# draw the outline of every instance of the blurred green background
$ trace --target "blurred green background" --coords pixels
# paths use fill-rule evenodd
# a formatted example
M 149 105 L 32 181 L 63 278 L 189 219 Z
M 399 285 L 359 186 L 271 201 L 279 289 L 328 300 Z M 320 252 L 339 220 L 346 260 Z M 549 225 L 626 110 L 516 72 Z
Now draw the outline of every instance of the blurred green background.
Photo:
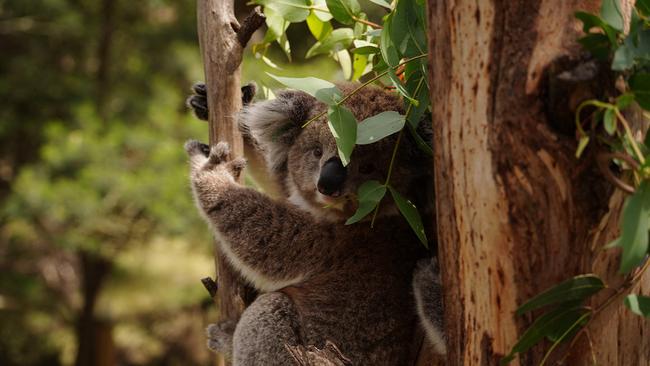
M 196 32 L 195 0 L 0 0 L 0 365 L 207 365 L 213 362 L 204 344 L 203 328 L 216 318 L 216 310 L 199 280 L 213 273 L 211 235 L 192 204 L 182 143 L 189 138 L 207 139 L 207 126 L 189 114 L 183 103 L 193 82 L 204 79 Z M 306 61 L 300 57 L 310 46 L 305 25 L 295 25 L 288 32 L 294 56 L 290 65 L 279 48 L 267 54 L 283 69 L 273 73 L 297 76 L 312 74 L 324 79 L 340 79 L 338 65 L 326 57 Z M 246 51 L 242 81 L 268 82 L 268 66 Z M 242 1 L 236 8 L 240 19 L 249 11 Z M 262 29 L 255 39 L 264 37 Z

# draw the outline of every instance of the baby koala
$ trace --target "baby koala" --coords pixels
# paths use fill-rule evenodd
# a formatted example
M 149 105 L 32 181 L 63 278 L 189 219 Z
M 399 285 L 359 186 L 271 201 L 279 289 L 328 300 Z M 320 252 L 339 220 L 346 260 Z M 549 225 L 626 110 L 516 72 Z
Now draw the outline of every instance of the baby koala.
M 192 189 L 197 206 L 214 231 L 220 251 L 246 280 L 261 293 L 238 319 L 229 319 L 208 328 L 208 345 L 212 350 L 230 355 L 233 365 L 293 365 L 293 359 L 287 346 L 312 346 L 323 348 L 327 342 L 334 343 L 353 365 L 408 365 L 413 363 L 417 351 L 412 347 L 417 320 L 415 300 L 411 288 L 416 262 L 427 254 L 389 196 L 382 201 L 373 228 L 369 226 L 371 215 L 357 224 L 345 225 L 346 221 L 358 208 L 356 193 L 359 186 L 367 180 L 384 181 L 397 136 L 393 135 L 373 144 L 356 146 L 349 165 L 343 167 L 325 115 L 302 128 L 303 123 L 328 108 L 311 96 L 299 91 L 288 90 L 279 93 L 276 99 L 247 105 L 239 115 L 240 126 L 264 156 L 270 174 L 283 190 L 286 200 L 275 201 L 261 193 L 236 183 L 245 163 L 243 159 L 230 156 L 228 145 L 222 142 L 210 148 L 196 141 L 187 141 L 185 148 L 190 158 Z M 425 207 L 431 185 L 431 161 L 405 132 L 398 150 L 390 185 L 420 207 Z M 375 87 L 367 87 L 350 97 L 345 104 L 359 121 L 384 111 L 402 111 L 402 104 L 394 94 Z M 434 311 L 425 312 L 435 318 L 427 324 L 443 340 L 442 331 L 437 328 L 442 322 L 439 282 L 433 281 L 422 290 L 433 296 L 419 295 L 419 307 L 431 308 L 426 301 L 433 302 Z M 428 123 L 420 123 L 419 134 L 429 138 Z M 338 87 L 347 94 L 356 86 L 345 84 Z M 435 349 L 444 353 L 444 342 Z

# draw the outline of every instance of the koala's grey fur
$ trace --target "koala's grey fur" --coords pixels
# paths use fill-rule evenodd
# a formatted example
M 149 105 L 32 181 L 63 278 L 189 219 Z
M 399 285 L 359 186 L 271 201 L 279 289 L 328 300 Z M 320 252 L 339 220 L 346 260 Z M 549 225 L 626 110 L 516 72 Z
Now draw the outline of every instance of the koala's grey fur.
M 369 145 L 357 146 L 348 167 L 348 174 L 340 198 L 332 199 L 319 193 L 315 186 L 322 163 L 337 155 L 336 145 L 324 116 L 301 129 L 303 123 L 327 107 L 310 96 L 299 91 L 284 91 L 274 100 L 251 104 L 244 109 L 239 118 L 241 127 L 255 142 L 265 157 L 270 173 L 280 184 L 286 196 L 286 201 L 275 201 L 252 189 L 239 185 L 236 180 L 244 166 L 243 159 L 232 159 L 224 142 L 212 147 L 207 157 L 203 145 L 195 141 L 188 142 L 185 147 L 190 157 L 192 190 L 198 207 L 215 232 L 219 249 L 246 280 L 263 293 L 244 312 L 231 333 L 233 320 L 208 327 L 208 344 L 211 349 L 231 355 L 234 365 L 292 365 L 292 359 L 286 347 L 300 345 L 322 347 L 331 340 L 354 365 L 410 365 L 416 355 L 410 352 L 417 320 L 414 299 L 410 289 L 416 261 L 426 255 L 406 221 L 400 216 L 389 196 L 383 200 L 373 230 L 367 221 L 347 226 L 343 222 L 356 211 L 356 193 L 358 186 L 369 179 L 384 181 L 396 135 Z M 418 151 L 406 135 L 400 146 L 391 181 L 392 186 L 412 200 L 432 185 L 423 183 L 429 178 L 428 158 Z M 359 120 L 390 110 L 402 111 L 402 105 L 397 97 L 378 88 L 366 88 L 347 100 L 346 105 Z M 342 85 L 343 92 L 350 91 L 353 85 Z

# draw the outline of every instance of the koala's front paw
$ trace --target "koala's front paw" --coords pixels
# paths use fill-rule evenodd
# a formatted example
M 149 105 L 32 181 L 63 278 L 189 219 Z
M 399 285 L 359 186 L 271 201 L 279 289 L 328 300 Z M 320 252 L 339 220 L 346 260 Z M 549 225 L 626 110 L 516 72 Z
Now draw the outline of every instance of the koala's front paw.
M 211 147 L 195 140 L 191 140 L 186 142 L 184 147 L 190 158 L 191 175 L 192 183 L 204 189 L 216 188 L 228 183 L 235 183 L 240 176 L 246 164 L 245 159 L 241 158 L 231 159 L 229 145 L 223 141 Z
M 232 355 L 233 336 L 237 322 L 232 320 L 226 320 L 219 323 L 211 324 L 206 328 L 207 342 L 207 346 L 210 350 L 227 355 L 228 357 Z
M 209 113 L 207 97 L 207 91 L 205 83 L 201 82 L 197 82 L 192 87 L 192 93 L 186 100 L 187 107 L 190 108 L 198 119 L 207 121 L 209 117 Z M 256 83 L 252 82 L 241 87 L 242 103 L 245 106 L 251 103 L 257 91 Z

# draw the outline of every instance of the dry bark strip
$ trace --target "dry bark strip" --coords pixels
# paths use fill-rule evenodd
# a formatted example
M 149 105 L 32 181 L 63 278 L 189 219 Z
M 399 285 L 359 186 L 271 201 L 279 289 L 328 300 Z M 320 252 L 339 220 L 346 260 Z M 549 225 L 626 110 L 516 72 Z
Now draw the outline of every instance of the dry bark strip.
M 601 251 L 602 246 L 616 236 L 623 197 L 598 171 L 593 150 L 580 160 L 575 159 L 576 137 L 563 134 L 552 128 L 545 112 L 543 87 L 546 69 L 560 57 L 575 57 L 581 52 L 577 43 L 581 24 L 572 17 L 576 10 L 598 12 L 600 0 L 516 0 L 428 0 L 430 81 L 433 113 L 435 180 L 440 263 L 445 290 L 446 326 L 449 335 L 447 365 L 497 365 L 532 319 L 514 316 L 515 308 L 535 294 L 576 274 L 595 272 L 611 285 L 616 285 L 618 261 L 615 251 Z M 569 365 L 590 365 L 593 354 L 602 365 L 650 365 L 650 332 L 647 322 L 625 310 L 620 304 L 601 317 L 603 323 L 589 328 L 594 348 L 583 338 L 571 351 Z M 521 365 L 537 365 L 548 347 L 545 343 L 521 358 Z M 642 292 L 650 289 L 647 275 L 641 282 Z
M 241 108 L 240 75 L 240 67 L 243 50 L 251 36 L 264 23 L 264 17 L 258 7 L 246 18 L 241 27 L 234 15 L 234 0 L 198 0 L 197 5 L 197 15 L 199 42 L 203 58 L 208 101 L 209 119 L 209 140 L 211 145 L 219 141 L 225 141 L 229 143 L 233 156 L 243 156 L 244 143 L 235 119 L 236 115 Z M 216 293 L 213 297 L 218 305 L 221 319 L 237 319 L 254 295 L 254 291 L 245 285 L 243 281 L 231 267 L 221 254 L 215 251 L 216 275 Z M 210 281 L 203 281 L 209 284 L 211 294 L 215 290 Z M 221 357 L 218 363 L 224 366 L 225 362 Z

